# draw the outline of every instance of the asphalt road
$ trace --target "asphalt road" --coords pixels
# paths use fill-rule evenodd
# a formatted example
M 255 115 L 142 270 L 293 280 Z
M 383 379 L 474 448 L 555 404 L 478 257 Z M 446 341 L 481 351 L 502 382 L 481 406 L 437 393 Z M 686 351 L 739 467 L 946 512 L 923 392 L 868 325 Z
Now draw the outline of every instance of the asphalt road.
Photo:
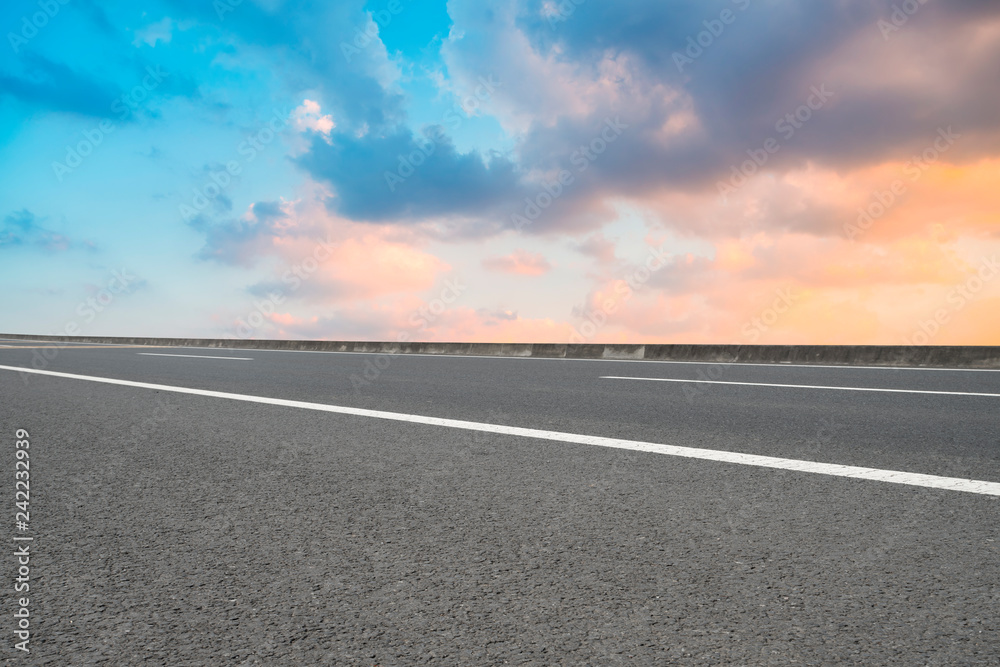
M 5 656 L 13 664 L 313 665 L 677 664 L 997 664 L 1000 660 L 997 496 L 665 455 L 67 378 L 0 370 L 0 417 L 9 467 L 5 483 L 13 498 L 15 429 L 28 430 L 31 444 L 31 654 L 15 651 L 13 611 L 4 613 Z M 69 345 L 43 361 L 24 341 L 0 341 L 0 364 L 102 378 L 714 450 L 1000 483 L 1000 372 L 411 356 Z M 611 379 L 605 376 L 748 383 L 718 384 Z M 6 586 L 3 609 L 15 610 L 17 594 Z

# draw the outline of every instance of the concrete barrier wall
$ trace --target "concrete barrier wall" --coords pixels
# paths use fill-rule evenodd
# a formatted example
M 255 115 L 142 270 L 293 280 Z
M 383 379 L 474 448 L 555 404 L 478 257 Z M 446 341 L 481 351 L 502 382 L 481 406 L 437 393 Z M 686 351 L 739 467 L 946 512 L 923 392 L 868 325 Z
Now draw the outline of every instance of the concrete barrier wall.
M 62 342 L 163 346 L 324 351 L 395 354 L 431 354 L 599 359 L 623 359 L 733 363 L 777 363 L 974 368 L 1000 368 L 1000 346 L 838 346 L 816 345 L 685 345 L 567 344 L 384 342 L 153 338 L 0 334 L 0 338 L 43 341 L 55 344 Z

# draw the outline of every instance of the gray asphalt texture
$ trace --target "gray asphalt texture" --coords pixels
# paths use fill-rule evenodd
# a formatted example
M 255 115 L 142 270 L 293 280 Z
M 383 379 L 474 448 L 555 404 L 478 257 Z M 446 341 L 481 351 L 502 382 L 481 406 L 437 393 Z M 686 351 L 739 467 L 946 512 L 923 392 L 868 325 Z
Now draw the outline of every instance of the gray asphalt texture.
M 13 651 L 13 586 L 4 587 L 5 658 L 12 664 L 204 665 L 799 664 L 996 665 L 999 661 L 1000 562 L 997 514 L 1000 498 L 632 452 L 0 371 L 0 419 L 11 467 L 4 483 L 13 497 L 14 430 L 31 433 L 32 595 L 32 654 Z M 700 385 L 598 379 L 613 375 L 1000 393 L 1000 373 L 401 356 L 195 349 L 63 348 L 46 370 L 519 426 L 1000 482 L 1000 398 Z M 0 348 L 0 365 L 31 367 L 33 350 Z M 248 361 L 139 356 L 140 352 L 253 357 Z

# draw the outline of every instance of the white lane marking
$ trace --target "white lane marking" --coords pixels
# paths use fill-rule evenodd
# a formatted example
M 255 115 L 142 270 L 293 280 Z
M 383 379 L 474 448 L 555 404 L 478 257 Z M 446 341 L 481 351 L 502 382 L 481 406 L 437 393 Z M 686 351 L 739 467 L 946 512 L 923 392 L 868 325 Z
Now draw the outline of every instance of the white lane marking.
M 4 370 L 163 391 L 373 418 L 570 443 L 647 452 L 680 457 L 849 478 L 861 479 L 995 496 L 1000 496 L 1000 483 L 898 471 L 894 471 L 722 451 L 542 430 L 333 405 L 165 385 L 0 365 L 0 370 Z
M 972 396 L 989 397 L 1000 397 L 1000 394 L 994 393 L 960 392 L 950 391 L 901 389 L 881 388 L 854 387 L 764 383 L 750 382 L 700 380 L 665 378 L 628 377 L 622 376 L 599 376 L 603 379 L 666 382 L 733 385 L 805 389 L 857 391 L 944 395 Z
M 33 339 L 18 339 L 0 338 L 3 341 L 21 344 L 29 344 L 34 343 L 48 345 L 54 347 L 67 347 L 76 345 L 99 346 L 104 346 L 121 347 L 129 344 L 113 343 L 101 343 L 82 341 L 60 341 Z M 150 346 L 153 347 L 163 347 L 161 346 Z
M 179 357 L 194 358 L 213 359 L 236 360 L 253 360 L 252 358 L 238 357 L 224 357 L 218 356 L 196 355 L 175 354 L 157 353 L 135 353 L 139 355 L 150 356 Z
M 633 359 L 581 358 L 481 355 L 422 353 L 362 352 L 326 350 L 298 350 L 255 348 L 224 348 L 243 351 L 355 355 L 415 357 L 435 357 L 508 360 L 578 362 L 633 363 L 713 365 L 732 366 L 752 366 L 794 368 L 829 368 L 833 369 L 896 370 L 963 372 L 1000 372 L 1000 368 L 955 368 L 933 367 L 831 365 L 811 364 L 794 364 L 785 361 L 764 363 L 753 362 L 695 361 L 662 360 L 654 359 Z M 195 346 L 194 349 L 218 350 L 218 347 L 201 347 Z M 172 349 L 191 349 L 183 347 L 176 347 Z

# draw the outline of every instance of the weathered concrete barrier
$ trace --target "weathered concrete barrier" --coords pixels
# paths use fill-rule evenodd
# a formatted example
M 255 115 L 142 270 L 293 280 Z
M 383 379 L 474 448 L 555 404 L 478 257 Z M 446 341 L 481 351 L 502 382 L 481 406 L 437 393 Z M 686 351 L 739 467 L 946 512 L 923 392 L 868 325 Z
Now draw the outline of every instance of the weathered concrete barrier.
M 56 345 L 61 342 L 130 345 L 320 351 L 389 354 L 423 354 L 595 359 L 621 359 L 731 363 L 768 363 L 975 368 L 1000 368 L 1000 346 L 847 346 L 825 345 L 717 345 L 671 344 L 642 345 L 608 344 L 380 342 L 355 341 L 203 339 L 0 334 L 0 338 L 41 341 Z

